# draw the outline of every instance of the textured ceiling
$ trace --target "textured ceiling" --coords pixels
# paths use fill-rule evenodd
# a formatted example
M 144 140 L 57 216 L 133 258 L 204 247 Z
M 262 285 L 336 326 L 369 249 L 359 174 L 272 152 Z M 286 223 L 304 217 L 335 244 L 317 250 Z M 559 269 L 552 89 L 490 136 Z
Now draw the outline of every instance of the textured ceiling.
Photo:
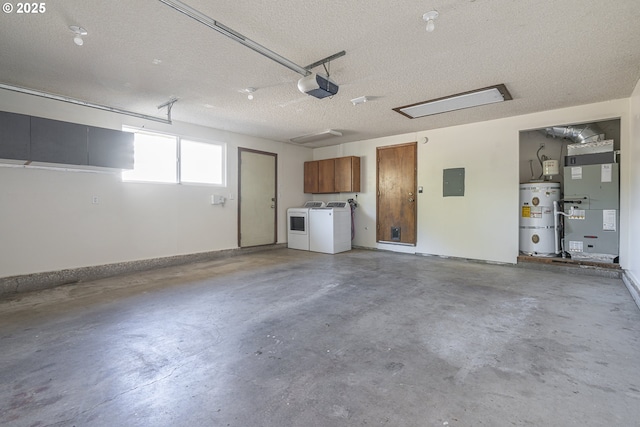
M 156 108 L 173 96 L 180 98 L 172 110 L 172 119 L 285 142 L 294 137 L 330 128 L 343 132 L 343 136 L 314 146 L 340 143 L 474 122 L 588 103 L 628 97 L 640 77 L 640 2 L 636 0 L 565 0 L 561 1 L 459 0 L 408 1 L 404 0 L 327 0 L 320 2 L 281 0 L 272 2 L 183 0 L 188 5 L 303 67 L 345 49 L 346 55 L 331 62 L 331 78 L 341 86 L 336 96 L 320 100 L 298 92 L 297 81 L 301 76 L 189 18 L 157 0 L 113 1 L 60 0 L 46 3 L 47 11 L 41 14 L 3 13 L 0 17 L 0 82 L 40 90 L 148 115 L 166 116 Z M 501 83 L 505 83 L 514 99 L 509 102 L 411 120 L 395 112 L 391 108 Z M 435 31 L 427 34 L 422 15 L 433 8 L 440 12 Z M 75 46 L 69 25 L 80 25 L 88 30 L 83 47 Z M 353 107 L 350 99 L 368 95 L 372 101 Z M 255 100 L 249 101 L 242 89 L 256 87 Z

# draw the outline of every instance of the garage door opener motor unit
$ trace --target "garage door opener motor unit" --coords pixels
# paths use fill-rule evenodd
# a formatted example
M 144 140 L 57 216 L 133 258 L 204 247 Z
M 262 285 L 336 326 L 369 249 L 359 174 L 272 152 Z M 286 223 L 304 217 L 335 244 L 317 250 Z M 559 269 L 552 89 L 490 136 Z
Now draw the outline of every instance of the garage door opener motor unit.
M 329 77 L 316 73 L 312 73 L 307 76 L 301 78 L 298 82 L 298 89 L 302 92 L 320 99 L 337 94 L 339 88 L 337 84 L 330 80 Z

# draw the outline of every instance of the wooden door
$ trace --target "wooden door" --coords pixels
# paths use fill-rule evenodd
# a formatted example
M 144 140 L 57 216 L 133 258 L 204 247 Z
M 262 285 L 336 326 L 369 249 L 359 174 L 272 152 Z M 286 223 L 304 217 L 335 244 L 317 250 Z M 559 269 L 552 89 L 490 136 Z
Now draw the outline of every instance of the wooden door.
M 417 163 L 417 143 L 411 143 L 377 148 L 377 242 L 416 245 L 416 220 L 417 216 L 416 189 Z
M 277 242 L 277 224 L 276 220 L 277 204 L 276 192 L 277 184 L 277 154 L 239 148 L 239 197 L 238 210 L 239 221 L 238 246 L 245 247 L 273 244 Z

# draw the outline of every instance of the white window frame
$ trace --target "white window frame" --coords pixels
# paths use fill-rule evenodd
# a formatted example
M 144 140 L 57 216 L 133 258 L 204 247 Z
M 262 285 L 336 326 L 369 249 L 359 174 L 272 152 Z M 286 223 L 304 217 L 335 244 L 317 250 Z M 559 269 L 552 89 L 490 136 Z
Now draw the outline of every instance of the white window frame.
M 219 142 L 205 141 L 193 138 L 185 137 L 180 137 L 178 146 L 179 170 L 179 183 L 186 185 L 200 185 L 218 187 L 226 187 L 227 181 L 227 161 L 226 144 Z M 201 144 L 219 147 L 221 151 L 220 163 L 218 166 L 220 167 L 221 181 L 220 183 L 203 182 L 193 181 L 182 181 L 183 168 L 184 170 L 182 159 L 182 143 L 183 141 L 191 143 Z
M 186 137 L 179 135 L 128 126 L 123 126 L 123 131 L 151 135 L 157 135 L 163 137 L 168 137 L 175 138 L 176 142 L 175 163 L 175 171 L 176 181 L 170 181 L 141 180 L 135 179 L 125 179 L 123 174 L 122 182 L 134 183 L 175 184 L 220 187 L 226 187 L 227 183 L 227 143 L 207 141 L 195 138 Z M 219 166 L 221 170 L 221 183 L 214 183 L 191 181 L 182 182 L 182 169 L 181 148 L 183 140 L 190 142 L 217 146 L 221 148 L 221 157 Z

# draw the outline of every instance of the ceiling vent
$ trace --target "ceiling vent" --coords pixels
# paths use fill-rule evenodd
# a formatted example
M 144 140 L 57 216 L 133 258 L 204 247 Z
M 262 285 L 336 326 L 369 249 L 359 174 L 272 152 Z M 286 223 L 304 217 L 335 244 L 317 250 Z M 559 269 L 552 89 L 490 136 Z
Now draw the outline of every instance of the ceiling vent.
M 342 132 L 337 131 L 332 129 L 328 129 L 323 131 L 296 137 L 290 139 L 291 142 L 299 144 L 304 144 L 311 143 L 331 138 L 336 137 L 342 136 Z

